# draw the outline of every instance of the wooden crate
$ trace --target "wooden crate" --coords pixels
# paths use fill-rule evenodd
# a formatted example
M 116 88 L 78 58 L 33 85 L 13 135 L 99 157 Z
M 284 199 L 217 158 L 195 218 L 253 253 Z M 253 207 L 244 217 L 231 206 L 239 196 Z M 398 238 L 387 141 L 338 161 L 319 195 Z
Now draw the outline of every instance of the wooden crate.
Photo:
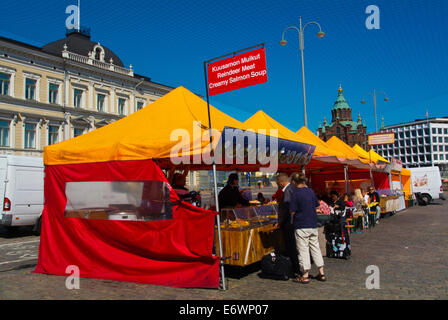
M 264 255 L 277 249 L 283 249 L 283 238 L 279 229 L 275 228 L 273 224 L 269 224 L 255 228 L 243 230 L 221 230 L 223 250 L 222 257 L 231 257 L 228 259 L 224 260 L 224 264 L 244 267 L 261 260 Z M 215 232 L 215 244 L 218 254 L 219 254 L 218 232 Z

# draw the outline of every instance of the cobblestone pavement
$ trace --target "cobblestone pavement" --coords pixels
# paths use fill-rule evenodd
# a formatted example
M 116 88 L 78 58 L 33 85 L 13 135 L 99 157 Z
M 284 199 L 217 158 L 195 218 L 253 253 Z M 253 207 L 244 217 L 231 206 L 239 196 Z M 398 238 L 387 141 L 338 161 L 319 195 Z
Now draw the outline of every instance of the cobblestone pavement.
M 440 202 L 426 207 L 414 207 L 382 220 L 380 224 L 373 229 L 362 234 L 353 234 L 351 238 L 352 248 L 352 260 L 325 259 L 328 282 L 322 283 L 312 280 L 309 285 L 302 285 L 289 281 L 277 281 L 258 278 L 258 270 L 253 270 L 246 275 L 240 278 L 234 276 L 228 279 L 228 291 L 205 289 L 184 289 L 93 279 L 81 279 L 79 290 L 66 290 L 65 285 L 65 277 L 37 274 L 33 274 L 36 260 L 29 259 L 12 263 L 0 264 L 0 299 L 184 299 L 310 299 L 448 299 L 448 201 Z M 0 262 L 16 261 L 17 252 L 30 255 L 37 250 L 36 238 L 31 232 L 23 231 L 15 237 L 0 229 Z M 365 268 L 370 265 L 377 265 L 380 271 L 380 290 L 367 290 L 365 284 L 367 276 Z M 8 257 L 7 252 L 16 252 L 16 256 Z

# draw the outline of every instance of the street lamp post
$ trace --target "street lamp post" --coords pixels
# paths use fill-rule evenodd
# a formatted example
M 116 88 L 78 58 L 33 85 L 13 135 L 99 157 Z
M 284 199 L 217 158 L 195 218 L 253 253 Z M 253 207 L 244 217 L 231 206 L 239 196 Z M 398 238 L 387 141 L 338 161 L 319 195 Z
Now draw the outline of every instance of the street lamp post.
M 280 42 L 280 46 L 284 46 L 288 43 L 285 39 L 285 35 L 286 31 L 290 29 L 294 29 L 298 31 L 299 37 L 299 48 L 301 53 L 302 75 L 303 92 L 304 112 L 304 124 L 307 128 L 307 120 L 306 103 L 305 84 L 304 61 L 304 53 L 303 55 L 304 47 L 304 31 L 307 26 L 311 24 L 315 24 L 319 27 L 319 31 L 317 34 L 318 38 L 323 38 L 326 34 L 323 32 L 319 23 L 313 21 L 306 24 L 302 27 L 302 20 L 300 16 L 299 21 L 299 27 L 293 26 L 288 27 L 283 31 L 282 35 L 282 39 Z
M 369 95 L 373 96 L 374 111 L 375 119 L 375 132 L 378 132 L 377 121 L 377 113 L 376 109 L 377 109 L 376 97 L 376 93 L 384 95 L 385 98 L 384 99 L 385 102 L 389 101 L 389 99 L 386 94 L 386 93 L 382 91 L 378 92 L 374 89 L 373 88 L 373 93 L 370 93 L 370 92 L 365 95 L 364 96 L 361 102 L 363 104 L 367 103 L 366 102 L 365 97 L 369 96 Z

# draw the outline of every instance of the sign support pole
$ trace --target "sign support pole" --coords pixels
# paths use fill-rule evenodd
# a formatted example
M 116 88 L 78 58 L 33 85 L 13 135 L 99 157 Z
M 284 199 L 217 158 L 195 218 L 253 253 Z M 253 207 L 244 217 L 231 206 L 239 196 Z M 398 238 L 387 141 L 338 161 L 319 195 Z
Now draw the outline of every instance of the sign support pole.
M 371 166 L 372 162 L 371 157 L 371 153 L 370 151 L 372 150 L 369 150 L 369 163 L 370 167 L 369 169 L 371 182 L 371 186 L 374 187 L 375 187 L 374 184 L 374 180 Z
M 210 148 L 212 160 L 214 189 L 215 201 L 216 210 L 218 213 L 216 217 L 217 230 L 218 234 L 219 249 L 220 263 L 220 267 L 222 283 L 222 289 L 226 290 L 225 276 L 224 267 L 224 263 L 222 259 L 223 251 L 220 222 L 218 194 L 217 182 L 216 165 L 214 151 L 212 147 L 212 128 L 210 111 L 209 94 L 208 86 L 207 67 L 207 62 L 204 62 L 204 69 L 206 92 L 208 119 Z
M 219 247 L 220 261 L 220 267 L 222 283 L 222 289 L 226 291 L 225 275 L 224 270 L 223 251 L 220 222 L 218 191 L 217 184 L 216 164 L 214 151 L 211 147 L 211 152 L 213 171 L 214 190 L 215 196 L 216 211 L 219 213 L 216 217 Z M 206 94 L 208 117 L 209 132 L 210 140 L 210 145 L 212 148 L 212 127 L 210 109 L 209 95 L 208 78 L 207 65 L 211 62 L 230 56 L 234 56 L 238 53 L 262 46 L 264 47 L 264 43 L 263 43 L 247 48 L 230 53 L 204 62 L 204 72 L 205 80 Z

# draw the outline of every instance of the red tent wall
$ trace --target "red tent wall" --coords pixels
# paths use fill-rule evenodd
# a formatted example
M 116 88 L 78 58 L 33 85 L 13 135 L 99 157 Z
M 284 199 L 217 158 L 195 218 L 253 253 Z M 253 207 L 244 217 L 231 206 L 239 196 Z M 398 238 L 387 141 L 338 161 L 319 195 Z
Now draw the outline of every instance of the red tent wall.
M 106 279 L 181 287 L 200 287 L 219 288 L 219 257 L 212 257 L 215 212 L 201 209 L 187 204 L 174 204 L 173 219 L 160 221 L 131 221 L 93 220 L 63 216 L 66 205 L 65 182 L 86 181 L 167 181 L 159 167 L 151 160 L 141 161 L 118 161 L 99 163 L 49 166 L 45 167 L 45 202 L 42 218 L 42 229 L 38 262 L 34 272 L 67 276 L 66 269 L 69 265 L 75 265 L 79 267 L 81 277 Z M 172 190 L 171 196 L 174 201 L 178 199 Z
M 389 177 L 388 173 L 379 172 L 375 172 L 375 171 L 371 173 L 373 173 L 374 185 L 376 190 L 389 189 L 390 189 L 389 178 Z

